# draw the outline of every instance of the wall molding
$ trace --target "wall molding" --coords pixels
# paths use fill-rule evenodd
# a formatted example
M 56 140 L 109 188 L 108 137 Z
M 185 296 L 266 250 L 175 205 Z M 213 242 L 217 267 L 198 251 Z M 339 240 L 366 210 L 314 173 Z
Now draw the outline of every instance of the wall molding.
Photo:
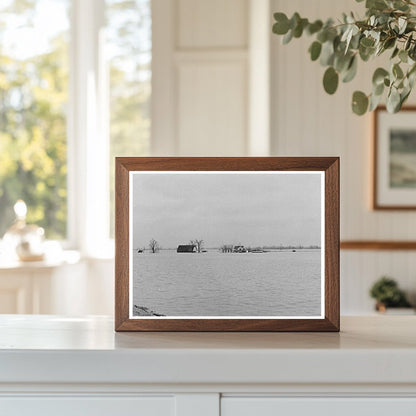
M 396 241 L 362 240 L 358 240 L 356 241 L 341 241 L 340 246 L 340 250 L 387 250 L 391 251 L 402 250 L 416 250 L 416 241 Z

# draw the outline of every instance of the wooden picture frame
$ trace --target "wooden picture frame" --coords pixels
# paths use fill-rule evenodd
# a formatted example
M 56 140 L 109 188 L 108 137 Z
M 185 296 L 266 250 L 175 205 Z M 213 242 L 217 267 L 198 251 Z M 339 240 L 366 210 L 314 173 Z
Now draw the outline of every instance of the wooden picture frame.
M 226 157 L 212 158 L 148 157 L 144 158 L 132 157 L 116 157 L 115 244 L 115 331 L 339 331 L 339 161 L 338 157 L 250 157 L 236 158 Z M 320 177 L 320 235 L 321 243 L 320 250 L 321 314 L 318 318 L 298 316 L 237 317 L 217 316 L 176 318 L 175 316 L 133 316 L 132 298 L 133 293 L 130 281 L 133 270 L 131 258 L 133 254 L 133 236 L 131 218 L 137 218 L 145 224 L 146 220 L 140 212 L 133 209 L 134 194 L 132 190 L 135 180 L 141 186 L 143 179 L 157 177 L 143 174 L 164 174 L 166 179 L 173 174 L 190 174 L 190 179 L 195 174 L 217 174 L 220 179 L 227 173 L 235 174 L 235 178 L 246 181 L 255 174 L 260 174 L 259 178 L 284 181 L 293 173 L 302 178 L 314 173 Z M 141 195 L 138 201 L 146 201 L 146 195 Z M 309 204 L 305 204 L 302 209 L 307 212 Z M 254 256 L 258 255 L 249 253 L 242 256 Z M 185 254 L 184 256 L 197 256 L 194 254 Z
M 388 113 L 385 106 L 380 106 L 373 113 L 373 183 L 372 204 L 373 210 L 416 210 L 416 170 L 413 171 L 412 162 L 409 158 L 414 157 L 416 162 L 416 106 L 408 106 L 401 109 L 400 113 L 392 114 Z M 410 147 L 411 153 L 408 149 L 404 149 L 405 146 Z M 399 146 L 404 147 L 401 152 Z

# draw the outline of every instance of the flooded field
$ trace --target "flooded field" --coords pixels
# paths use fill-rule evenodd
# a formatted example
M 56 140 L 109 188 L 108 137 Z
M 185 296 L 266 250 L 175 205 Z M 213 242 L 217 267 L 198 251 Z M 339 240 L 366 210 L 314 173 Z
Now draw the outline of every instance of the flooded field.
M 162 250 L 154 254 L 148 252 L 142 253 L 133 252 L 133 303 L 137 305 L 167 316 L 319 316 L 321 311 L 321 250 L 275 251 L 260 253 L 221 253 L 215 250 L 204 253 L 178 253 L 173 250 Z

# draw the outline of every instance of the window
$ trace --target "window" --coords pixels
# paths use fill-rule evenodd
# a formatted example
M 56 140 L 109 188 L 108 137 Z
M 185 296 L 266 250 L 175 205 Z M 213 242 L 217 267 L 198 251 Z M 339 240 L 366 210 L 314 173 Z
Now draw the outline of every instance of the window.
M 17 199 L 24 199 L 29 207 L 28 220 L 45 228 L 47 237 L 62 239 L 66 237 L 67 212 L 67 194 L 66 179 L 67 161 L 66 108 L 68 97 L 68 75 L 69 13 L 70 5 L 68 0 L 35 0 L 31 1 L 3 0 L 0 9 L 0 236 L 2 236 L 14 219 L 13 206 Z M 52 12 L 55 19 L 49 19 Z
M 47 238 L 64 240 L 88 254 L 100 252 L 99 244 L 113 236 L 114 210 L 114 157 L 128 155 L 148 155 L 150 139 L 151 57 L 151 0 L 2 0 L 0 7 L 0 238 L 13 220 L 13 206 L 17 199 L 24 199 L 28 206 L 28 222 L 35 223 L 45 228 Z

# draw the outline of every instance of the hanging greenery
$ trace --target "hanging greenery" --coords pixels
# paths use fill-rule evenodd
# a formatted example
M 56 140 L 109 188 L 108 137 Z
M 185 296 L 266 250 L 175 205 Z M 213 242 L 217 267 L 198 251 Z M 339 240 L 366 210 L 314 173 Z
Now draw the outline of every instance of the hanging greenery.
M 313 62 L 319 60 L 320 64 L 326 68 L 323 78 L 323 87 L 328 94 L 334 94 L 338 87 L 339 81 L 350 82 L 356 76 L 358 60 L 366 62 L 372 58 L 386 53 L 390 54 L 390 65 L 386 68 L 380 67 L 375 70 L 372 79 L 372 90 L 369 94 L 359 91 L 354 92 L 352 98 L 352 109 L 355 114 L 362 115 L 375 109 L 385 94 L 387 110 L 391 113 L 398 112 L 408 97 L 414 86 L 416 74 L 416 0 L 367 0 L 365 4 L 366 9 L 365 18 L 360 20 L 352 13 L 343 15 L 339 23 L 330 18 L 325 22 L 318 20 L 312 22 L 296 13 L 289 19 L 284 13 L 274 13 L 273 33 L 283 36 L 283 44 L 287 44 L 294 38 L 300 38 L 303 34 L 312 35 L 314 39 L 309 48 L 310 57 Z M 356 0 L 359 4 L 365 0 Z

